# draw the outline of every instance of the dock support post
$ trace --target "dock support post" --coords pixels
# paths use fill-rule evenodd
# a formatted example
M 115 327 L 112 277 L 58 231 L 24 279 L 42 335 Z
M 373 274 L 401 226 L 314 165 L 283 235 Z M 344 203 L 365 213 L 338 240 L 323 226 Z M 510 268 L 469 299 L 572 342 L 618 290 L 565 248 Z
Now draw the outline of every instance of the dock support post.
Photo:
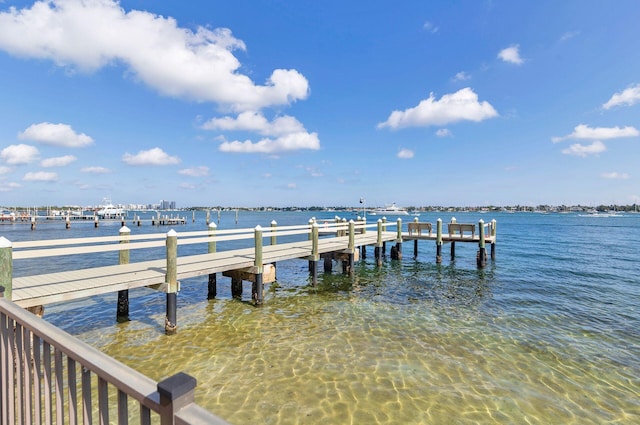
M 324 258 L 324 272 L 326 273 L 330 273 L 332 272 L 332 268 L 333 262 L 331 256 L 327 255 L 325 255 Z
M 483 268 L 486 264 L 486 258 L 485 235 L 484 222 L 481 218 L 478 225 L 479 231 L 479 248 L 477 258 L 477 268 Z
M 455 259 L 455 241 L 451 241 L 451 261 L 454 261 Z M 455 217 L 452 217 L 450 221 L 450 223 L 455 224 L 457 221 Z
M 241 299 L 242 295 L 243 288 L 242 287 L 242 279 L 238 277 L 234 276 L 231 281 L 231 288 L 232 298 Z
M 12 243 L 4 237 L 0 236 L 0 286 L 4 288 L 4 295 L 6 299 L 11 300 L 12 298 L 12 275 L 13 271 L 12 250 Z
M 271 228 L 271 232 L 270 245 L 272 245 L 272 246 L 277 244 L 277 239 L 276 235 L 277 223 L 274 219 L 270 224 Z M 275 269 L 276 267 L 276 262 L 273 262 L 273 265 Z
M 208 276 L 208 290 L 207 299 L 214 299 L 217 295 L 217 278 L 216 273 L 210 273 Z M 215 232 L 217 227 L 215 223 L 208 223 L 209 236 L 210 240 L 208 244 L 208 253 L 216 253 L 216 242 L 214 238 L 215 236 Z
M 174 334 L 177 330 L 177 294 L 178 290 L 177 271 L 177 233 L 172 229 L 167 233 L 166 244 L 166 259 L 167 263 L 165 280 L 166 286 L 166 308 L 165 331 L 167 335 Z
M 377 237 L 376 246 L 374 251 L 377 265 L 380 266 L 382 265 L 382 227 L 383 229 L 382 224 L 383 222 L 380 218 L 377 222 Z
M 313 240 L 313 228 L 314 218 L 310 218 L 308 222 L 309 228 L 309 233 L 308 240 L 311 241 Z M 309 272 L 312 272 L 313 263 L 313 259 L 309 259 L 308 264 Z
M 312 250 L 311 271 L 313 287 L 317 285 L 317 273 L 319 258 L 319 250 L 318 246 L 319 242 L 319 227 L 316 221 L 314 219 L 311 226 Z
M 398 260 L 402 260 L 402 219 L 398 217 L 397 222 L 397 229 L 396 246 L 392 249 L 391 254 L 392 252 L 392 259 Z
M 117 322 L 121 323 L 129 321 L 129 294 L 128 289 L 118 291 L 117 308 L 117 313 L 116 318 Z M 124 226 L 119 230 L 120 244 L 129 244 L 130 229 Z M 122 248 L 119 252 L 119 265 L 129 264 L 130 258 L 130 250 Z
M 388 218 L 384 217 L 382 219 L 382 231 L 386 232 L 386 227 L 387 219 Z M 386 242 L 382 242 L 382 254 L 383 256 L 386 255 Z
M 496 250 L 495 252 L 496 244 L 496 226 L 497 222 L 494 218 L 491 222 L 491 235 L 492 239 L 491 246 L 491 260 L 495 262 L 496 254 Z
M 442 229 L 442 219 L 438 218 L 437 221 L 437 225 L 436 246 L 436 263 L 439 264 L 442 262 Z
M 210 210 L 207 210 L 206 213 L 206 225 L 209 225 L 210 221 Z
M 66 229 L 69 229 L 71 226 L 69 215 L 67 215 L 65 221 L 65 225 Z
M 256 306 L 257 305 L 261 305 L 263 301 L 263 232 L 261 226 L 257 225 L 254 230 L 255 252 L 254 266 L 258 269 L 255 278 L 252 289 L 252 298 Z
M 355 222 L 352 220 L 349 221 L 348 233 L 349 239 L 348 248 L 349 252 L 348 257 L 348 263 L 347 268 L 345 271 L 350 274 L 353 274 L 354 270 L 355 252 L 356 247 L 355 246 Z
M 36 228 L 36 218 L 37 217 L 33 216 L 31 218 L 31 230 L 35 230 Z

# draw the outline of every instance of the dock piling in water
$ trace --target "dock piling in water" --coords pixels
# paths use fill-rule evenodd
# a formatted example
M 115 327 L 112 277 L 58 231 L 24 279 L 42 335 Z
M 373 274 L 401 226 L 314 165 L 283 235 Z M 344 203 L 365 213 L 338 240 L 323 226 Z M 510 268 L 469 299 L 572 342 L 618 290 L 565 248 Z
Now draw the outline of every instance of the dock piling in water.
M 174 334 L 177 330 L 177 294 L 178 290 L 177 271 L 177 233 L 172 229 L 167 233 L 166 242 L 166 274 L 165 278 L 166 288 L 166 309 L 165 332 L 168 334 Z
M 123 290 L 118 291 L 117 308 L 116 320 L 119 322 L 125 322 L 129 321 L 129 292 L 127 288 Z M 130 253 L 129 249 L 121 249 L 119 252 L 119 265 L 129 264 L 130 258 Z M 121 239 L 119 243 L 122 244 L 129 244 L 130 229 L 123 225 L 119 232 Z
M 437 222 L 436 243 L 436 263 L 438 264 L 442 263 L 442 242 L 443 244 L 442 237 L 442 219 L 438 217 Z
M 208 276 L 208 290 L 207 299 L 214 299 L 217 295 L 217 277 L 216 273 L 210 273 Z M 215 223 L 208 223 L 209 237 L 214 239 L 215 233 L 217 227 Z M 208 243 L 208 253 L 215 253 L 217 248 L 215 240 L 213 240 Z

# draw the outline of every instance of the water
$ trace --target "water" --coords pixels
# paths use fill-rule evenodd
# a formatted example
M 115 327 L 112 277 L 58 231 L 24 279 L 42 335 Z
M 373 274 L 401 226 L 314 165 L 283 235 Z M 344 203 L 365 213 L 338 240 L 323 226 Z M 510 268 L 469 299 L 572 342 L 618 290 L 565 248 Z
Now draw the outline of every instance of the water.
M 242 302 L 231 298 L 229 279 L 218 275 L 218 299 L 207 301 L 206 277 L 183 281 L 178 300 L 178 334 L 164 336 L 165 295 L 146 289 L 130 291 L 131 322 L 115 323 L 116 294 L 46 307 L 45 319 L 158 381 L 182 370 L 197 378 L 196 402 L 235 424 L 302 424 L 426 424 L 550 424 L 640 423 L 640 294 L 638 242 L 640 238 L 640 215 L 632 214 L 622 217 L 581 217 L 576 214 L 494 214 L 456 213 L 457 222 L 498 221 L 497 259 L 482 270 L 476 269 L 475 244 L 457 244 L 455 261 L 450 261 L 448 245 L 443 246 L 443 264 L 435 264 L 435 243 L 421 241 L 417 258 L 413 258 L 413 243 L 404 243 L 402 262 L 386 260 L 377 268 L 371 247 L 352 277 L 343 275 L 336 264 L 332 274 L 320 274 L 317 286 L 311 285 L 305 260 L 278 263 L 278 282 L 266 286 L 264 306 L 252 307 L 250 284 L 245 283 Z M 32 233 L 27 226 L 0 226 L 0 233 L 11 240 L 37 239 L 117 234 L 119 225 L 73 224 L 67 231 L 62 224 L 42 225 Z M 268 226 L 274 219 L 281 225 L 306 223 L 311 216 L 331 219 L 335 213 L 239 213 L 237 225 L 234 213 L 223 213 L 218 228 Z M 86 265 L 117 263 L 117 253 L 84 259 Z M 178 231 L 205 229 L 203 213 L 192 223 L 174 228 Z M 422 214 L 420 221 L 450 220 L 450 213 Z M 33 273 L 41 264 L 16 264 L 15 274 Z M 147 225 L 131 228 L 133 233 L 167 231 Z M 68 268 L 72 262 L 60 261 L 46 267 Z

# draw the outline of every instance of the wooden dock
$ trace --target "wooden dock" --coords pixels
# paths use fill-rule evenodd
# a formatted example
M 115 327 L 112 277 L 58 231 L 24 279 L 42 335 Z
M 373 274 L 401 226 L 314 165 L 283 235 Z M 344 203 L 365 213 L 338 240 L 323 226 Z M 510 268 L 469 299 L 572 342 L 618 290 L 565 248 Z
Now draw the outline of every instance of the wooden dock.
M 335 259 L 343 261 L 343 270 L 350 273 L 361 249 L 364 255 L 367 246 L 374 246 L 377 263 L 381 264 L 387 241 L 396 243 L 391 249 L 391 259 L 402 259 L 402 241 L 414 240 L 414 255 L 417 254 L 417 241 L 422 240 L 436 240 L 436 261 L 441 262 L 441 246 L 450 242 L 453 248 L 457 242 L 470 242 L 479 244 L 478 267 L 484 266 L 484 243 L 491 243 L 492 260 L 495 258 L 495 220 L 488 227 L 480 220 L 478 234 L 463 234 L 470 225 L 450 226 L 448 234 L 443 234 L 441 220 L 437 221 L 435 233 L 430 230 L 418 231 L 409 223 L 407 232 L 402 232 L 402 220 L 388 223 L 380 220 L 372 224 L 337 219 L 333 222 L 321 225 L 313 221 L 305 225 L 278 227 L 273 222 L 270 228 L 218 230 L 213 222 L 207 231 L 176 233 L 173 229 L 167 233 L 132 235 L 130 229 L 122 226 L 118 236 L 20 242 L 13 243 L 0 237 L 0 285 L 5 288 L 5 296 L 18 305 L 27 308 L 114 292 L 119 292 L 118 315 L 128 317 L 128 289 L 150 287 L 167 293 L 167 331 L 176 330 L 175 304 L 181 281 L 194 277 L 209 275 L 209 299 L 216 296 L 217 272 L 232 278 L 232 295 L 242 294 L 242 281 L 251 281 L 253 302 L 261 305 L 263 297 L 263 285 L 275 280 L 275 264 L 284 260 L 300 259 L 309 260 L 309 270 L 315 285 L 319 261 L 323 258 L 330 263 Z M 71 255 L 98 253 L 119 251 L 119 264 L 27 276 L 13 277 L 13 261 Z M 166 258 L 129 263 L 131 250 L 153 248 L 166 247 Z M 205 245 L 200 254 L 177 256 L 177 246 L 190 244 Z M 217 249 L 220 243 L 245 240 L 248 247 L 223 251 Z M 276 239 L 285 237 L 289 242 L 279 244 Z

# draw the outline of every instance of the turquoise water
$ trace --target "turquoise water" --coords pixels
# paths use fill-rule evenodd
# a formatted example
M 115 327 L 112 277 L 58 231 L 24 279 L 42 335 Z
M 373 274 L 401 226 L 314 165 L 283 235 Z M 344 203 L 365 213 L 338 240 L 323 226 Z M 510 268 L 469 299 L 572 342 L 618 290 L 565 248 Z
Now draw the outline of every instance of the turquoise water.
M 245 282 L 242 302 L 231 298 L 229 279 L 218 275 L 218 298 L 207 302 L 207 278 L 184 281 L 178 299 L 178 334 L 168 337 L 163 332 L 165 295 L 146 289 L 131 291 L 131 322 L 115 323 L 115 294 L 46 307 L 45 319 L 157 380 L 182 371 L 197 377 L 197 402 L 232 423 L 303 424 L 399 424 L 447 423 L 456 424 L 563 424 L 640 423 L 640 296 L 639 259 L 640 215 L 630 214 L 623 217 L 582 217 L 577 214 L 494 213 L 456 213 L 457 222 L 498 221 L 497 259 L 482 270 L 476 268 L 476 245 L 456 244 L 456 261 L 451 261 L 445 244 L 442 264 L 436 264 L 434 242 L 421 242 L 415 259 L 412 242 L 403 244 L 403 261 L 393 261 L 387 256 L 382 266 L 376 267 L 372 247 L 357 265 L 353 276 L 342 275 L 337 264 L 331 274 L 320 273 L 317 286 L 311 285 L 305 260 L 278 263 L 278 281 L 266 286 L 264 306 L 251 306 L 251 285 Z M 116 234 L 120 225 L 73 224 L 67 231 L 62 224 L 44 224 L 32 233 L 27 226 L 0 225 L 0 233 L 11 241 Z M 273 219 L 281 225 L 306 223 L 311 216 L 332 219 L 335 213 L 239 213 L 237 225 L 234 212 L 223 213 L 218 228 L 268 226 Z M 83 259 L 83 264 L 114 264 L 118 258 L 113 254 Z M 31 273 L 45 266 L 31 262 L 15 265 L 15 275 Z M 205 229 L 203 213 L 192 223 L 174 228 L 178 231 Z M 449 221 L 451 213 L 421 214 L 420 221 Z M 70 258 L 46 265 L 47 269 L 74 267 Z M 148 225 L 132 227 L 132 233 L 168 231 Z

